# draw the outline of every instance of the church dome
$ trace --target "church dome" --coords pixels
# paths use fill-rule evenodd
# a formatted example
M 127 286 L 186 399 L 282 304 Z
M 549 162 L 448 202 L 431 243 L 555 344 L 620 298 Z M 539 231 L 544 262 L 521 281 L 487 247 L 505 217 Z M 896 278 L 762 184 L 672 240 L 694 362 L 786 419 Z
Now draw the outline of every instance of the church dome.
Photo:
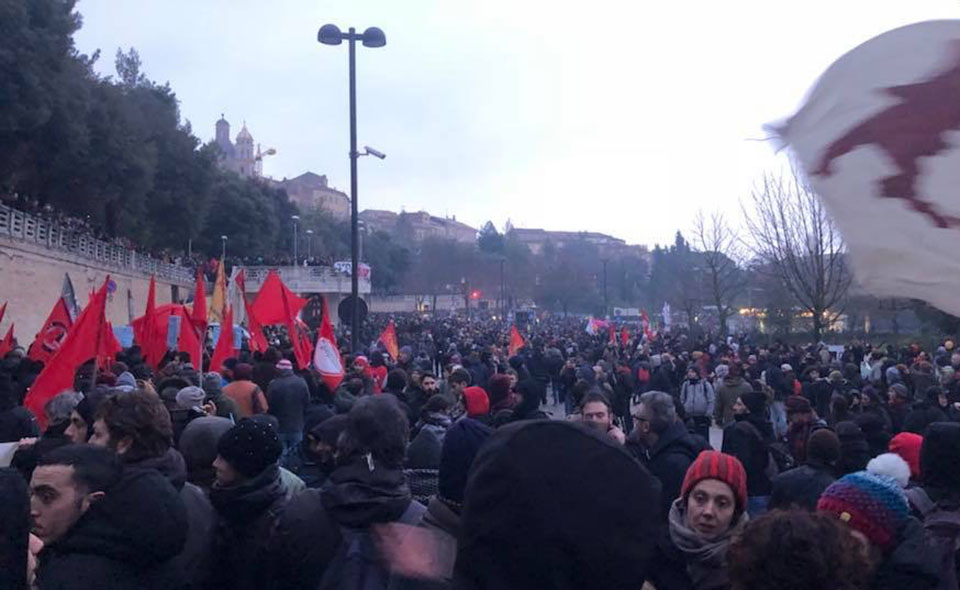
M 246 126 L 245 122 L 241 130 L 238 134 L 236 139 L 237 143 L 244 142 L 248 142 L 252 143 L 253 139 Z

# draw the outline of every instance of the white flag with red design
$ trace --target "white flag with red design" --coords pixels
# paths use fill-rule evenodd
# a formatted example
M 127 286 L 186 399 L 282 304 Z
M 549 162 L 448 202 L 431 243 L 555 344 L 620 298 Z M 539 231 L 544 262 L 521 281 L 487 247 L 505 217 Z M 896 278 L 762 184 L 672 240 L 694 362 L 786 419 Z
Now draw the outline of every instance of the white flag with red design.
M 335 391 L 343 379 L 345 374 L 342 361 L 332 326 L 329 317 L 329 312 L 326 297 L 322 298 L 322 319 L 317 341 L 313 356 L 313 364 L 315 369 L 320 375 L 331 392 Z
M 960 19 L 917 23 L 879 35 L 843 55 L 823 74 L 799 111 L 776 131 L 802 164 L 811 188 L 817 193 L 843 234 L 856 276 L 867 292 L 879 296 L 896 296 L 922 299 L 950 313 L 960 315 L 960 301 L 955 292 L 960 283 L 960 147 Z

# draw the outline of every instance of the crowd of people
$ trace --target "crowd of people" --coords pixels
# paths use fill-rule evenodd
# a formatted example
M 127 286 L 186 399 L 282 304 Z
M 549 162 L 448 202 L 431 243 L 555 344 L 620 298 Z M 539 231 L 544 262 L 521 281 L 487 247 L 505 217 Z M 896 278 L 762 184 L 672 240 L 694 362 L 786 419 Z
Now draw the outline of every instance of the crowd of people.
M 106 368 L 81 365 L 72 388 L 49 400 L 41 417 L 21 406 L 39 366 L 14 348 L 0 364 L 0 442 L 14 443 L 10 468 L 0 470 L 3 588 L 383 589 L 508 588 L 703 590 L 957 588 L 960 531 L 960 353 L 951 340 L 930 351 L 852 342 L 839 353 L 822 344 L 760 346 L 747 337 L 694 337 L 682 331 L 643 337 L 589 335 L 580 320 L 545 317 L 520 329 L 524 346 L 510 353 L 509 325 L 490 321 L 412 316 L 394 318 L 400 348 L 394 360 L 379 341 L 342 356 L 346 372 L 339 384 L 297 363 L 291 350 L 240 351 L 216 373 L 203 370 L 210 361 L 171 351 L 154 369 L 136 347 L 125 350 Z M 372 316 L 368 330 L 374 334 L 388 319 Z

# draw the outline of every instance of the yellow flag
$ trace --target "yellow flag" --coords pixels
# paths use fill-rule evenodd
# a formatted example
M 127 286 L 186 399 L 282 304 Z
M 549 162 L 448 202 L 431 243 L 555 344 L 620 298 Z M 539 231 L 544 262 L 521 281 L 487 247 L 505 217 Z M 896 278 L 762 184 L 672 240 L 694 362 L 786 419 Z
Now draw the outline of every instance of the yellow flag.
M 226 279 L 223 258 L 218 265 L 217 275 L 211 301 L 209 313 L 211 321 L 222 322 L 225 314 L 226 296 Z

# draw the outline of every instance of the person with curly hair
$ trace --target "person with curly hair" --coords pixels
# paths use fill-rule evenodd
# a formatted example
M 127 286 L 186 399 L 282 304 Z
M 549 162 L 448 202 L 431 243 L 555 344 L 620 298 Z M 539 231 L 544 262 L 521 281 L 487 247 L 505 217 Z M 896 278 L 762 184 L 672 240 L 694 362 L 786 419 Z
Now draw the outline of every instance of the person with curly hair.
M 849 530 L 837 519 L 825 514 L 799 510 L 776 510 L 762 516 L 748 524 L 741 535 L 732 542 L 728 551 L 729 574 L 732 590 L 804 590 L 814 588 L 834 590 L 861 590 L 869 587 L 872 566 L 860 543 Z

